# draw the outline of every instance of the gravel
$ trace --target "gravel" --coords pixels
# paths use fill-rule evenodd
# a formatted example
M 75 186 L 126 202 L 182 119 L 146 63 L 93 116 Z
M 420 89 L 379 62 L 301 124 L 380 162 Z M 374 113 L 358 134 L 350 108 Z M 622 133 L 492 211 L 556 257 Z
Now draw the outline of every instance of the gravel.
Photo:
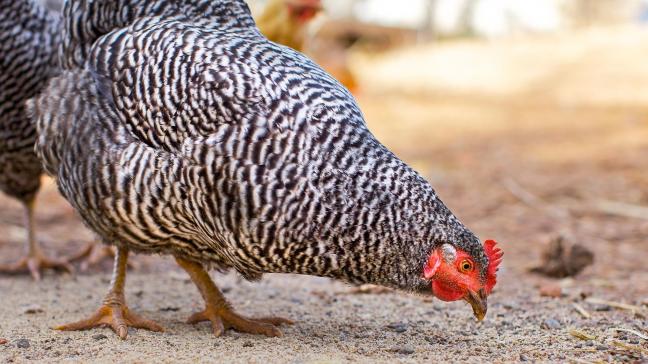
M 408 330 L 408 326 L 406 323 L 398 322 L 396 323 L 392 323 L 386 326 L 388 327 L 389 329 L 397 333 L 403 333 L 407 331 Z
M 93 339 L 99 341 L 99 340 L 103 340 L 109 338 L 106 335 L 102 334 L 96 334 L 92 336 Z
M 550 319 L 545 319 L 542 324 L 541 327 L 547 329 L 551 329 L 555 330 L 556 329 L 560 329 L 562 326 L 562 324 L 558 321 L 554 319 L 548 318 Z
M 19 348 L 23 349 L 30 348 L 30 341 L 27 339 L 21 338 L 23 339 L 20 339 L 16 340 L 16 347 Z

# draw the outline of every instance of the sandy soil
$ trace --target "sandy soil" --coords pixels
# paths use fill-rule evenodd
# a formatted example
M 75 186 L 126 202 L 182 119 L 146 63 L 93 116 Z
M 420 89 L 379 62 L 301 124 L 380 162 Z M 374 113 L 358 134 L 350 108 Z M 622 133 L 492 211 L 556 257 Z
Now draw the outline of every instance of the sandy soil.
M 40 284 L 28 278 L 0 276 L 0 337 L 8 341 L 0 347 L 0 362 L 57 361 L 110 362 L 347 362 L 421 362 L 426 361 L 485 362 L 639 362 L 648 360 L 648 265 L 648 215 L 637 206 L 648 206 L 648 106 L 638 84 L 648 72 L 648 32 L 626 28 L 548 38 L 438 45 L 396 52 L 377 59 L 362 59 L 357 62 L 364 86 L 359 100 L 374 134 L 430 180 L 446 203 L 478 236 L 500 240 L 506 254 L 497 289 L 489 299 L 489 311 L 485 322 L 475 323 L 469 307 L 462 303 L 449 304 L 394 292 L 383 294 L 354 294 L 350 286 L 320 278 L 271 274 L 259 283 L 248 283 L 232 275 L 214 277 L 240 312 L 252 315 L 277 314 L 297 320 L 296 325 L 284 329 L 285 337 L 271 339 L 229 332 L 222 338 L 213 338 L 206 324 L 193 327 L 182 322 L 203 304 L 195 288 L 168 258 L 136 256 L 139 269 L 128 273 L 127 296 L 131 308 L 167 327 L 163 334 L 131 329 L 128 340 L 121 341 L 108 329 L 62 334 L 49 327 L 83 317 L 96 309 L 108 286 L 110 263 L 74 277 L 48 273 Z M 62 255 L 74 253 L 91 237 L 48 179 L 39 198 L 38 220 L 39 236 L 49 253 Z M 553 280 L 528 273 L 528 268 L 538 263 L 542 249 L 558 235 L 587 246 L 595 253 L 595 263 L 574 279 Z M 18 259 L 25 236 L 18 203 L 0 196 L 0 263 Z M 447 66 L 446 77 L 405 87 L 410 70 L 432 64 Z M 540 296 L 539 287 L 560 286 L 563 295 L 556 298 Z M 591 301 L 602 299 L 636 306 L 633 311 Z M 487 64 L 474 71 L 466 58 L 476 63 L 486 53 Z M 582 340 L 572 335 L 573 329 L 594 337 Z M 575 310 L 574 302 L 590 314 L 586 319 Z M 482 82 L 483 78 L 502 83 L 502 88 Z M 406 67 L 405 80 L 392 76 Z M 454 85 L 448 75 L 462 75 Z

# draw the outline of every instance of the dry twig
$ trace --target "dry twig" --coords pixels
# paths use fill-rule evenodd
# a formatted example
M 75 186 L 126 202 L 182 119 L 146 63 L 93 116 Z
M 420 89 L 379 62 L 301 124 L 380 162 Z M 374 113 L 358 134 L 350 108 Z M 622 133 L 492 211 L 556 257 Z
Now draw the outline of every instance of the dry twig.
M 562 219 L 569 217 L 570 214 L 568 210 L 551 205 L 522 187 L 521 185 L 511 178 L 507 178 L 502 180 L 503 185 L 517 198 L 529 206 L 546 211 L 551 216 L 555 218 Z
M 640 312 L 644 310 L 641 307 L 633 305 L 617 302 L 613 301 L 609 301 L 593 297 L 588 297 L 585 301 L 589 303 L 596 304 L 606 305 L 612 307 L 635 312 Z
M 584 340 L 595 340 L 596 338 L 596 336 L 588 334 L 582 331 L 575 329 L 569 329 L 569 333 L 573 336 L 579 339 Z
M 336 292 L 336 294 L 380 294 L 391 293 L 394 291 L 389 288 L 371 284 L 364 284 L 359 286 L 351 288 L 350 290 L 341 292 Z
M 641 219 L 648 220 L 648 207 L 637 205 L 629 204 L 621 202 L 606 200 L 600 200 L 594 203 L 594 207 L 600 211 L 608 214 L 626 217 L 636 218 Z
M 637 351 L 648 354 L 648 349 L 646 349 L 640 346 L 636 345 L 627 344 L 617 340 L 613 340 L 612 343 L 613 345 L 624 349 L 633 351 Z
M 595 362 L 593 362 L 577 358 L 568 358 L 569 362 L 579 363 L 586 364 L 595 364 Z
M 589 319 L 591 316 L 587 310 L 586 310 L 580 305 L 576 303 L 572 303 L 572 305 L 577 312 L 584 318 Z
M 630 329 L 620 328 L 614 328 L 612 329 L 618 332 L 624 332 L 631 333 L 639 337 L 644 340 L 648 340 L 648 335 L 645 335 L 638 331 Z

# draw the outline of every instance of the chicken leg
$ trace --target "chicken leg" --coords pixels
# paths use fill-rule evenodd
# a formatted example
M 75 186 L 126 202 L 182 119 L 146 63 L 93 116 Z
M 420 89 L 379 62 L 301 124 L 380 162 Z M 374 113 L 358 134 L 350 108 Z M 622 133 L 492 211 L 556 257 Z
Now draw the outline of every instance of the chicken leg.
M 113 247 L 98 243 L 92 243 L 88 244 L 81 253 L 70 259 L 72 261 L 81 261 L 80 267 L 80 271 L 85 272 L 91 267 L 95 266 L 99 266 L 103 261 L 110 259 L 114 259 L 116 255 L 115 250 Z M 128 266 L 132 269 L 132 261 L 128 261 Z
M 25 223 L 28 235 L 26 256 L 15 263 L 7 265 L 0 265 L 0 273 L 14 274 L 22 272 L 29 272 L 35 281 L 39 281 L 41 277 L 40 269 L 52 269 L 65 271 L 71 274 L 74 270 L 67 259 L 59 259 L 49 258 L 45 256 L 35 236 L 34 208 L 36 199 L 32 198 L 24 202 L 25 212 Z
M 102 305 L 90 318 L 76 322 L 55 327 L 56 330 L 70 331 L 77 330 L 84 330 L 104 326 L 110 326 L 121 339 L 126 339 L 128 332 L 128 327 L 140 328 L 158 332 L 163 331 L 163 327 L 152 321 L 141 317 L 130 311 L 125 303 L 124 289 L 128 255 L 128 249 L 120 247 L 117 251 L 110 291 L 105 298 Z
M 232 310 L 231 306 L 214 283 L 209 275 L 200 264 L 199 264 L 175 256 L 176 262 L 188 273 L 200 292 L 205 302 L 206 306 L 204 310 L 190 316 L 188 323 L 193 324 L 204 321 L 210 321 L 213 332 L 216 336 L 220 336 L 224 333 L 226 329 L 232 328 L 238 331 L 254 334 L 260 334 L 273 337 L 283 336 L 283 334 L 276 326 L 283 324 L 292 324 L 293 321 L 280 317 L 248 318 L 239 315 Z

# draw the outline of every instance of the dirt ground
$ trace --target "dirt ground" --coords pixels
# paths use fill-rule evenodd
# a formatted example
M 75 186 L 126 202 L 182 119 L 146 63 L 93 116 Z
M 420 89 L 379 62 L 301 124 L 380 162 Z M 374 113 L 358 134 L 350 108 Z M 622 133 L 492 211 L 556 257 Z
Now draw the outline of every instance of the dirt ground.
M 648 62 L 648 31 L 632 28 L 588 30 L 560 36 L 431 44 L 377 56 L 358 55 L 352 63 L 362 82 L 358 98 L 372 131 L 387 145 L 430 180 L 444 201 L 479 237 L 497 239 L 506 253 L 497 288 L 489 299 L 489 312 L 483 323 L 476 323 L 468 306 L 461 302 L 449 304 L 395 292 L 358 294 L 346 285 L 321 278 L 268 274 L 260 284 L 242 281 L 234 275 L 214 275 L 238 311 L 251 315 L 281 314 L 298 322 L 284 329 L 285 337 L 272 339 L 229 332 L 222 338 L 214 338 L 206 324 L 195 327 L 182 323 L 190 313 L 201 308 L 202 300 L 187 276 L 166 257 L 135 257 L 138 269 L 128 274 L 127 297 L 131 308 L 166 327 L 164 334 L 131 329 L 128 339 L 122 342 L 108 329 L 72 333 L 51 331 L 51 326 L 81 318 L 96 309 L 108 286 L 110 263 L 75 276 L 47 274 L 39 284 L 24 276 L 0 276 L 0 337 L 8 341 L 0 347 L 0 362 L 160 362 L 331 363 L 352 361 L 375 362 L 648 362 Z M 50 180 L 45 180 L 37 211 L 38 234 L 49 254 L 70 255 L 93 238 L 58 194 Z M 542 250 L 557 237 L 586 246 L 595 253 L 595 263 L 575 278 L 556 280 L 528 273 L 528 268 L 539 263 Z M 20 206 L 4 196 L 0 197 L 0 262 L 18 259 L 25 237 Z M 561 297 L 542 297 L 539 287 L 560 286 Z M 587 312 L 580 314 L 574 304 Z

